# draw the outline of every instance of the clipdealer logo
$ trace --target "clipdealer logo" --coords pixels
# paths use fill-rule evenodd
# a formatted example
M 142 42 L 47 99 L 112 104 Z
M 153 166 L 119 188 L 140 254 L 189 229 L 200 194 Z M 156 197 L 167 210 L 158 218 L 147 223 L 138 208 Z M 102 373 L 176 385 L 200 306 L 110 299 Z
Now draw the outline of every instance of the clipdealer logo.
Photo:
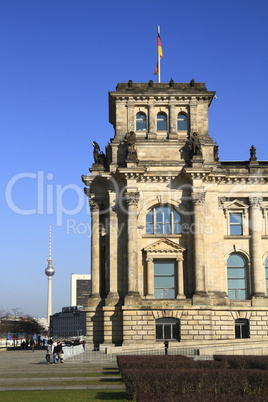
M 29 216 L 32 215 L 41 215 L 46 214 L 51 215 L 55 214 L 57 226 L 62 226 L 63 222 L 63 216 L 66 215 L 72 216 L 77 214 L 83 210 L 86 205 L 88 213 L 87 199 L 82 188 L 75 184 L 68 184 L 64 185 L 52 183 L 54 176 L 51 172 L 46 174 L 42 171 L 38 171 L 37 173 L 29 172 L 24 172 L 14 175 L 8 182 L 6 186 L 5 195 L 6 202 L 10 210 L 19 215 Z M 28 184 L 22 182 L 29 179 L 33 181 L 33 190 L 29 196 L 29 203 L 34 204 L 34 208 L 22 207 L 19 200 L 19 197 L 14 195 L 21 185 L 28 188 Z M 68 193 L 72 193 L 72 198 L 76 198 L 75 204 L 72 208 L 67 206 L 66 197 Z

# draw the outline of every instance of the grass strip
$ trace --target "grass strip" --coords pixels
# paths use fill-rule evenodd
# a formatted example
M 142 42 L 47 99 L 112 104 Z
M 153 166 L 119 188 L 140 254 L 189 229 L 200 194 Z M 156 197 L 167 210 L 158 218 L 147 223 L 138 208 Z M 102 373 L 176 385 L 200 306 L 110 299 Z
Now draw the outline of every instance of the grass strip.
M 126 394 L 124 390 L 59 390 L 47 391 L 4 391 L 0 393 L 0 401 L 7 402 L 11 401 L 14 402 L 27 402 L 31 401 L 38 402 L 48 402 L 55 401 L 59 402 L 66 401 L 74 401 L 78 402 L 87 401 L 97 401 L 122 402 L 126 402 Z

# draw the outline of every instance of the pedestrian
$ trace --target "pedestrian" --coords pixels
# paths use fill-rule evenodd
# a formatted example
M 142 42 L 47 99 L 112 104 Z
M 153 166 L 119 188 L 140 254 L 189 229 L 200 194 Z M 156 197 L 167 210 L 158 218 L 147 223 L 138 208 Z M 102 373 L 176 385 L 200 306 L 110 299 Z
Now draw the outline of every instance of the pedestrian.
M 52 348 L 53 360 L 53 364 L 56 364 L 57 362 L 58 357 L 57 350 L 57 342 L 54 340 L 52 344 Z
M 165 351 L 165 355 L 168 355 L 169 342 L 168 339 L 165 339 L 164 343 Z
M 35 349 L 34 350 L 35 346 L 35 343 L 33 339 L 31 339 L 30 344 L 32 351 L 33 353 Z
M 53 356 L 52 351 L 52 342 L 53 344 L 52 340 L 49 340 L 48 342 L 46 354 L 46 358 L 47 364 L 50 364 L 50 361 L 52 364 L 51 357 Z
M 58 362 L 59 360 L 61 364 L 62 363 L 63 363 L 64 354 L 62 346 L 62 341 L 59 341 L 57 344 Z

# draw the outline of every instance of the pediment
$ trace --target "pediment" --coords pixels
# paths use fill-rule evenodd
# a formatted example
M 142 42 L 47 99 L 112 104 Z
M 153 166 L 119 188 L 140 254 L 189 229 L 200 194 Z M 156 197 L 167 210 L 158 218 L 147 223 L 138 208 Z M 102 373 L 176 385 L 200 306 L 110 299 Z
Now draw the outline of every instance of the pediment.
M 163 239 L 159 239 L 159 240 L 144 248 L 144 250 L 148 253 L 157 253 L 161 252 L 170 253 L 181 253 L 185 251 L 185 248 L 182 247 L 176 243 L 171 240 L 164 238 Z
M 227 209 L 247 209 L 250 207 L 242 201 L 236 199 L 231 202 L 229 202 L 225 203 L 224 208 Z

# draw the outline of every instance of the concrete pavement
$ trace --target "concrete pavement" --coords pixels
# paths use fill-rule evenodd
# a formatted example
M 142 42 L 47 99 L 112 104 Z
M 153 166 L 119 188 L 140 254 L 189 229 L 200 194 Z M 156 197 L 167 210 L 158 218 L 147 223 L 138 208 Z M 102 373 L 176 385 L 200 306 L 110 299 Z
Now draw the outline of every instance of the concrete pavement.
M 117 375 L 118 369 L 115 364 L 110 364 L 104 365 L 88 363 L 67 361 L 62 364 L 47 364 L 45 359 L 46 350 L 36 350 L 33 352 L 28 350 L 0 351 L 0 391 L 15 390 L 34 390 L 69 389 L 124 389 Z M 91 372 L 97 376 L 91 377 L 85 375 Z M 114 382 L 114 384 L 105 384 L 105 382 Z M 103 384 L 96 384 L 97 381 L 103 382 Z M 95 382 L 95 384 L 90 384 L 90 382 Z M 80 384 L 75 383 L 80 382 Z

